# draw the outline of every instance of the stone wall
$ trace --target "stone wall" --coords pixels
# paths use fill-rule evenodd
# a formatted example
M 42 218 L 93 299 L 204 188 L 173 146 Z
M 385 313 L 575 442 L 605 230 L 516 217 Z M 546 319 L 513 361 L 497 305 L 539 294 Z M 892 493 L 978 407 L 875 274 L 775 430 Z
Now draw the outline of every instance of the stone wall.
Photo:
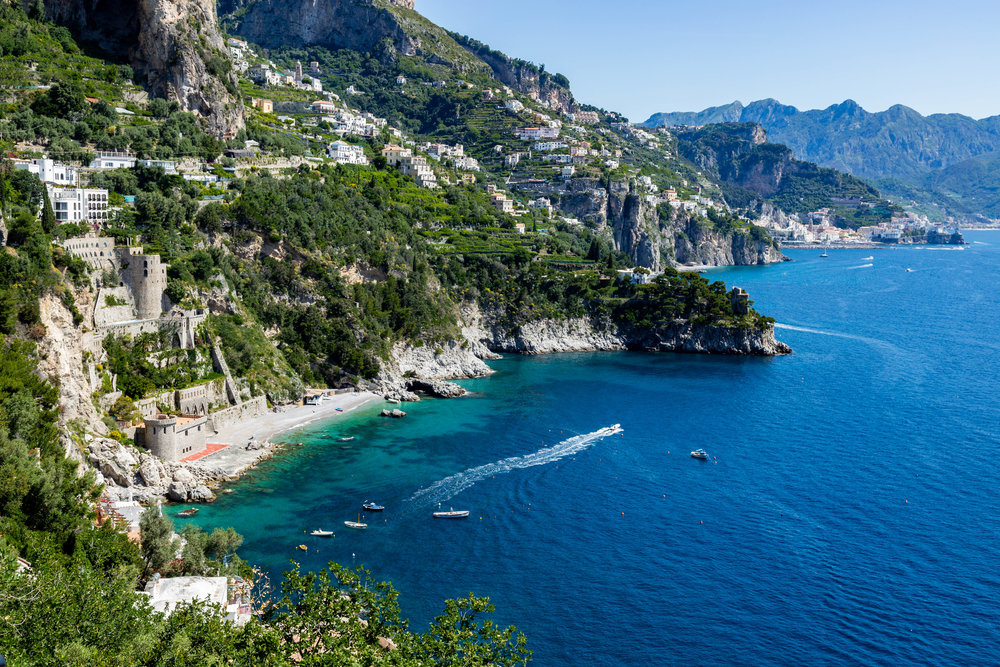
M 216 432 L 235 425 L 239 423 L 265 414 L 268 410 L 266 397 L 262 395 L 246 401 L 240 404 L 211 414 L 208 419 Z
M 100 328 L 113 324 L 138 320 L 132 295 L 129 289 L 125 287 L 116 287 L 114 288 L 103 288 L 99 290 L 94 311 L 94 326 Z M 117 306 L 106 306 L 108 296 L 125 302 L 125 305 Z

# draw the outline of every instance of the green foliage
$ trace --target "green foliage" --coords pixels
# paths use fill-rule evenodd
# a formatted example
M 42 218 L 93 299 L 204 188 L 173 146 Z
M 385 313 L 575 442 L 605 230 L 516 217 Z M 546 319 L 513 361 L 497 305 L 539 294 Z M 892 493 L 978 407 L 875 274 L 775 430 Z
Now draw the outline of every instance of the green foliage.
M 139 400 L 156 391 L 184 388 L 219 377 L 213 370 L 207 347 L 202 345 L 196 349 L 174 350 L 174 333 L 167 328 L 156 332 L 143 332 L 134 337 L 107 335 L 102 343 L 109 358 L 107 368 L 118 376 L 118 388 L 130 399 Z
M 140 520 L 141 550 L 145 565 L 145 574 L 162 571 L 175 556 L 178 546 L 177 539 L 173 537 L 173 524 L 169 518 L 157 511 L 151 510 L 143 512 Z

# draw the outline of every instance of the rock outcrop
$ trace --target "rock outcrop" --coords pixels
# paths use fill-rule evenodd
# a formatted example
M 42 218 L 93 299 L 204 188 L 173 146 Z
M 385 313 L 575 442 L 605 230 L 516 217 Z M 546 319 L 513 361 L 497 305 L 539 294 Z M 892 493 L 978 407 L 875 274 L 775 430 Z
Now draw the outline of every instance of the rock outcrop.
M 228 52 L 219 31 L 214 0 L 45 0 L 46 17 L 67 26 L 83 40 L 95 42 L 108 53 L 129 61 L 152 95 L 178 101 L 183 108 L 205 118 L 208 130 L 219 137 L 233 134 L 243 127 L 245 112 L 236 84 Z
M 662 208 L 649 201 L 633 179 L 612 179 L 605 182 L 591 178 L 577 178 L 562 186 L 545 185 L 534 188 L 540 194 L 552 195 L 563 213 L 580 219 L 600 233 L 605 233 L 619 250 L 626 253 L 634 264 L 658 271 L 668 265 L 699 264 L 711 266 L 768 264 L 785 260 L 784 254 L 764 237 L 756 236 L 743 229 L 718 230 L 701 222 L 691 213 L 673 208 L 668 215 L 662 214 Z M 774 208 L 767 205 L 770 212 L 777 214 Z
M 315 44 L 334 49 L 346 48 L 366 52 L 374 52 L 382 48 L 383 41 L 388 40 L 395 50 L 406 55 L 415 55 L 419 47 L 418 40 L 409 35 L 393 12 L 375 0 L 326 0 L 320 3 L 313 0 L 253 0 L 240 3 L 239 11 L 231 13 L 237 3 L 229 1 L 224 8 L 223 15 L 229 14 L 227 20 L 233 32 L 266 48 L 285 46 L 299 47 Z M 389 4 L 413 10 L 413 0 L 393 0 Z
M 648 329 L 620 326 L 610 321 L 587 318 L 545 319 L 522 324 L 512 330 L 502 325 L 503 318 L 496 314 L 480 314 L 481 322 L 474 329 L 486 336 L 479 341 L 494 352 L 533 354 L 584 351 L 637 350 L 664 352 L 689 352 L 738 355 L 771 356 L 791 353 L 791 348 L 775 339 L 773 325 L 760 329 L 695 325 L 684 322 Z

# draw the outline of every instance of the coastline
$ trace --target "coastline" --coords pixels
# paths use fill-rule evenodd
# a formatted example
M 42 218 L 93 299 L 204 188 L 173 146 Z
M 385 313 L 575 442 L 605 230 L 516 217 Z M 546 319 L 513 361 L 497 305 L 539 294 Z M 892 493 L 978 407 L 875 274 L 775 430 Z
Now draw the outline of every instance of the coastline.
M 374 401 L 383 401 L 382 397 L 369 391 L 334 395 L 317 406 L 307 405 L 294 405 L 281 408 L 221 430 L 213 439 L 217 443 L 230 446 L 187 465 L 212 471 L 213 476 L 220 480 L 237 478 L 264 460 L 271 457 L 282 448 L 281 443 L 275 443 L 274 439 L 280 435 L 315 422 L 347 414 Z

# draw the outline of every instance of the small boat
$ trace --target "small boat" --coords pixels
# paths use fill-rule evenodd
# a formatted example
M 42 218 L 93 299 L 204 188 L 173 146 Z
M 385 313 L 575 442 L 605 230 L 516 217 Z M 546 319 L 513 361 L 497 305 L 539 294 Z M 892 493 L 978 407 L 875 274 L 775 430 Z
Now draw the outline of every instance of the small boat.
M 359 521 L 344 521 L 345 526 L 349 528 L 362 530 L 367 528 L 367 524 Z
M 363 505 L 363 510 L 373 512 L 384 511 L 385 507 L 374 502 L 370 501 L 366 501 Z
M 829 256 L 828 254 L 824 249 L 824 251 L 820 256 L 821 258 L 825 258 Z
M 869 256 L 861 259 L 863 260 L 861 261 L 866 261 L 873 260 L 874 258 L 873 256 Z
M 339 407 L 337 407 L 336 410 L 338 412 L 343 412 L 343 408 Z
M 470 512 L 469 510 L 457 510 L 451 509 L 448 511 L 438 511 L 433 513 L 434 518 L 443 518 L 448 519 L 461 518 L 465 518 L 469 516 Z
M 354 440 L 356 438 L 353 436 L 345 436 L 343 437 L 339 437 L 338 440 L 340 442 L 349 442 Z
M 179 512 L 176 516 L 180 518 L 187 518 L 191 517 L 195 515 L 199 512 L 199 508 L 190 508 Z
M 308 547 L 306 545 L 302 544 L 300 544 L 299 546 L 298 544 L 298 549 L 305 551 L 308 551 Z
M 707 452 L 703 449 L 697 449 L 690 453 L 691 457 L 696 459 L 703 460 L 707 460 L 708 456 Z
M 311 536 L 324 537 L 329 537 L 334 535 L 333 531 L 329 531 L 320 529 L 316 529 L 310 533 Z
M 906 272 L 913 272 L 915 271 L 911 268 L 906 268 Z

